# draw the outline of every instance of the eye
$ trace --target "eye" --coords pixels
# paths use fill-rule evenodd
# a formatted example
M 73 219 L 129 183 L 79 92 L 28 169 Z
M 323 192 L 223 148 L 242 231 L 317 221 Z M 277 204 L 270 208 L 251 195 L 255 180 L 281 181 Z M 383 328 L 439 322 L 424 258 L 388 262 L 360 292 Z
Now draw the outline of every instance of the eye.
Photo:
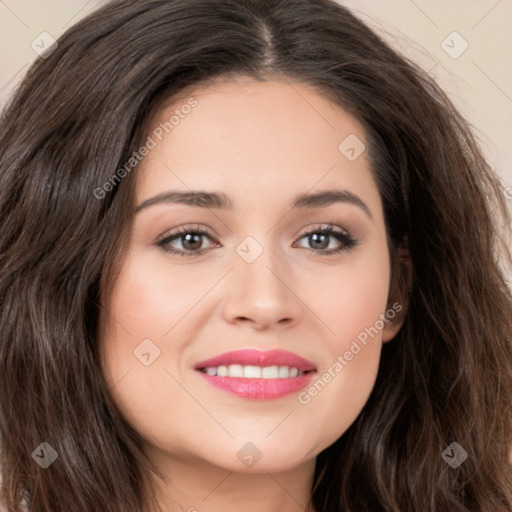
M 355 238 L 347 231 L 330 224 L 323 226 L 321 225 L 316 226 L 312 229 L 302 235 L 301 239 L 306 238 L 317 255 L 330 255 L 339 253 L 353 248 L 359 244 L 359 240 Z M 334 248 L 333 244 L 330 242 L 334 242 Z
M 206 249 L 211 248 L 213 244 L 204 247 L 203 242 L 207 239 L 213 240 L 213 236 L 199 226 L 193 227 L 189 227 L 185 226 L 177 229 L 172 232 L 167 234 L 159 240 L 155 244 L 165 252 L 173 255 L 186 256 L 198 256 L 204 253 Z M 307 238 L 315 255 L 331 255 L 346 251 L 358 245 L 359 240 L 351 236 L 349 232 L 333 225 L 315 226 L 312 230 L 305 232 L 299 239 Z M 176 248 L 175 243 L 178 242 L 181 247 Z M 334 247 L 332 247 L 332 242 L 334 242 Z
M 156 245 L 161 248 L 165 252 L 175 255 L 186 256 L 197 256 L 202 254 L 206 249 L 202 248 L 205 237 L 212 239 L 209 233 L 198 226 L 196 228 L 184 227 L 178 229 L 166 235 L 164 238 L 157 241 Z M 176 249 L 171 246 L 175 241 L 179 241 L 183 249 Z

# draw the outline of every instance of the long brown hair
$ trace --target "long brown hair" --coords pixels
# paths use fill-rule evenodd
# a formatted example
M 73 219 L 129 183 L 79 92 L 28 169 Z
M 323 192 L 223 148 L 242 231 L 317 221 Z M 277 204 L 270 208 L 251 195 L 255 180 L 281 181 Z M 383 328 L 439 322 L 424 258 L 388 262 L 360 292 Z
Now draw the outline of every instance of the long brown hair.
M 512 263 L 500 224 L 509 230 L 510 219 L 500 181 L 483 157 L 467 122 L 427 74 L 395 52 L 345 8 L 331 0 L 124 0 L 112 2 L 76 24 L 61 37 L 54 52 L 34 63 L 3 113 L 0 124 L 0 469 L 3 476 L 1 498 L 9 511 L 17 511 L 22 497 L 33 512 L 129 512 L 158 509 L 147 478 L 150 466 L 139 437 L 116 410 L 101 371 L 97 332 L 98 320 L 131 226 L 135 168 L 113 184 L 112 180 L 141 145 L 150 114 L 185 87 L 233 75 L 304 82 L 351 113 L 365 126 L 374 175 L 382 196 L 392 258 L 394 288 L 405 294 L 407 313 L 403 327 L 393 341 L 384 345 L 375 387 L 360 415 L 340 439 L 318 455 L 311 499 L 318 512 L 464 512 L 512 510 L 512 297 L 500 265 Z M 398 249 L 406 242 L 413 270 L 407 287 L 398 265 Z M 46 470 L 36 463 L 33 452 L 52 446 L 59 458 Z M 443 454 L 455 448 L 468 454 L 459 467 L 451 467 Z

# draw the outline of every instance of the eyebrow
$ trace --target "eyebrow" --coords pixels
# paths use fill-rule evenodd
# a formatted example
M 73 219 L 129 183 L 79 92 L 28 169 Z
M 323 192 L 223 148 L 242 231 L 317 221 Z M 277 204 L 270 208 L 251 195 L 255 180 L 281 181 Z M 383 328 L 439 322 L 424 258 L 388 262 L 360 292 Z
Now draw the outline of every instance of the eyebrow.
M 200 191 L 181 192 L 179 191 L 167 191 L 147 199 L 137 206 L 135 213 L 154 205 L 170 203 L 173 204 L 183 204 L 189 206 L 211 209 L 233 210 L 233 204 L 230 198 L 224 193 Z M 311 209 L 329 206 L 338 203 L 345 203 L 355 205 L 364 211 L 369 218 L 373 220 L 372 214 L 369 208 L 361 198 L 348 190 L 337 190 L 333 189 L 314 193 L 303 193 L 295 197 L 291 205 L 291 209 Z

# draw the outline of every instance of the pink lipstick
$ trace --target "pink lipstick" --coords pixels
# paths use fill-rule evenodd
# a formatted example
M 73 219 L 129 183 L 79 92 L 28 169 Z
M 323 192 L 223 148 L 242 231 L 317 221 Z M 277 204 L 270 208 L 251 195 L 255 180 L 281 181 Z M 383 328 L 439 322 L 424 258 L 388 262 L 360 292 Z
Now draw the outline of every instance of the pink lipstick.
M 245 398 L 264 400 L 276 399 L 299 391 L 309 383 L 316 372 L 315 364 L 291 352 L 280 350 L 262 351 L 251 349 L 235 350 L 195 364 L 195 368 L 208 383 L 217 389 Z

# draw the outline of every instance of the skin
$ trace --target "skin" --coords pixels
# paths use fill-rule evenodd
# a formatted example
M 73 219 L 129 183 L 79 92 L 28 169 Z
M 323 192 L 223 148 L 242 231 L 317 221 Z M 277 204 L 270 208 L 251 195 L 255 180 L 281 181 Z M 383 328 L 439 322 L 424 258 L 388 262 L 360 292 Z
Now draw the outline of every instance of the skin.
M 382 344 L 393 338 L 402 324 L 389 322 L 337 373 L 332 365 L 347 352 L 358 335 L 375 324 L 389 308 L 390 269 L 382 203 L 365 151 L 352 162 L 337 147 L 351 133 L 366 144 L 364 130 L 354 117 L 303 84 L 238 78 L 188 90 L 159 112 L 152 121 L 149 135 L 193 94 L 199 104 L 138 164 L 136 189 L 137 205 L 167 190 L 224 192 L 232 199 L 233 211 L 162 202 L 142 209 L 135 215 L 130 242 L 111 296 L 102 341 L 105 374 L 115 401 L 125 418 L 144 438 L 146 451 L 166 476 L 166 481 L 155 480 L 164 510 L 253 511 L 291 511 L 314 510 L 307 505 L 316 456 L 344 433 L 365 405 L 376 379 Z M 239 348 L 289 350 L 315 363 L 318 377 L 327 372 L 335 377 L 306 404 L 299 402 L 297 393 L 271 401 L 248 400 L 213 388 L 193 369 L 197 362 Z M 177 227 L 190 227 L 192 234 L 197 225 L 212 234 L 195 242 L 206 251 L 200 256 L 173 256 L 154 244 Z M 337 203 L 312 209 L 289 209 L 296 194 L 343 188 L 357 195 L 368 207 L 371 217 L 355 204 Z M 336 254 L 323 255 L 305 234 L 329 223 L 346 230 L 359 241 L 357 246 Z M 133 355 L 138 345 L 149 337 L 161 353 L 148 367 Z M 235 250 L 250 235 L 264 250 L 254 262 L 248 264 Z M 262 459 L 247 468 L 236 455 L 249 442 L 258 448 Z M 331 235 L 322 248 L 335 249 L 344 245 Z M 187 250 L 183 236 L 170 243 L 173 249 Z

